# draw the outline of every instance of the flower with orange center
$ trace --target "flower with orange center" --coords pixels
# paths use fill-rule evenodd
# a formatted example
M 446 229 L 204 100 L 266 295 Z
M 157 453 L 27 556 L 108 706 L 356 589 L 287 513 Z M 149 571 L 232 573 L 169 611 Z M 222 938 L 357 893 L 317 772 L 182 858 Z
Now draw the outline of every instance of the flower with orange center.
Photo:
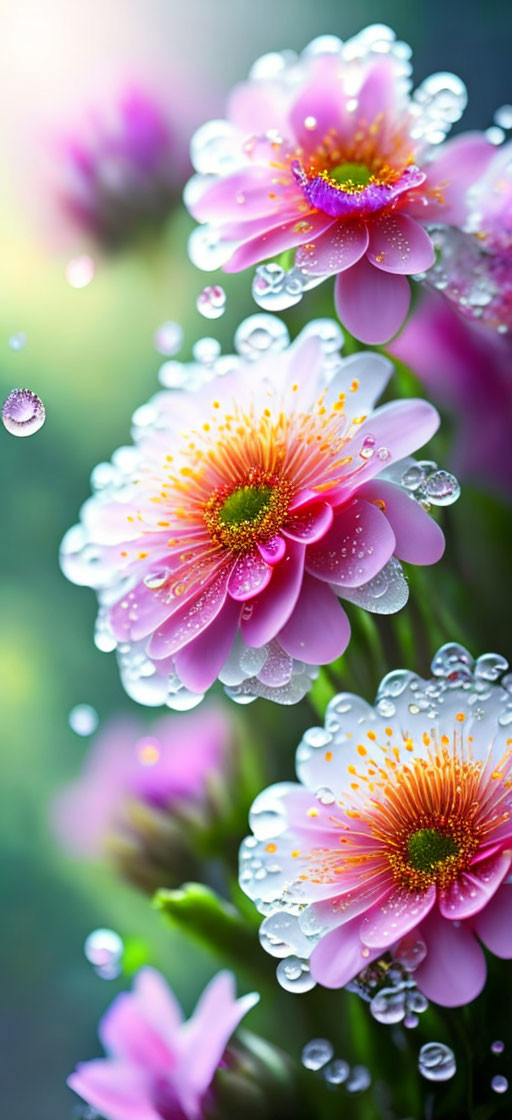
M 71 579 L 97 587 L 101 600 L 100 644 L 109 649 L 117 644 L 124 683 L 135 699 L 178 707 L 196 704 L 218 676 L 237 699 L 265 695 L 289 704 L 305 694 L 316 666 L 333 660 L 345 650 L 351 630 L 340 597 L 382 612 L 398 610 L 408 598 L 399 560 L 431 564 L 443 553 L 443 534 L 422 507 L 385 472 L 430 437 L 439 423 L 436 411 L 424 401 L 400 401 L 374 410 L 374 402 L 388 380 L 392 365 L 378 354 L 360 354 L 342 361 L 322 339 L 326 323 L 311 324 L 294 346 L 223 373 L 225 358 L 196 392 L 162 392 L 135 415 L 135 448 L 115 453 L 111 478 L 84 507 L 81 526 L 68 535 L 62 548 L 62 566 Z
M 375 708 L 348 693 L 333 698 L 327 711 L 325 727 L 307 730 L 297 753 L 297 772 L 301 783 L 272 787 L 259 796 L 252 811 L 253 836 L 242 849 L 240 883 L 263 912 L 273 911 L 262 927 L 263 942 L 270 946 L 276 907 L 297 914 L 289 923 L 290 953 L 308 957 L 313 978 L 328 987 L 340 987 L 352 981 L 370 962 L 388 953 L 399 956 L 402 939 L 415 939 L 426 946 L 426 955 L 418 963 L 414 978 L 425 995 L 444 1005 L 456 1005 L 473 999 L 485 983 L 485 960 L 479 941 L 498 956 L 512 958 L 512 879 L 512 697 L 509 679 L 496 683 L 507 666 L 503 658 L 486 654 L 474 664 L 467 650 L 454 645 L 442 647 L 433 662 L 434 679 L 424 680 L 407 671 L 391 673 L 381 684 Z
M 387 342 L 405 319 L 410 299 L 409 276 L 426 272 L 435 261 L 434 247 L 426 227 L 439 223 L 460 228 L 467 214 L 466 191 L 488 165 L 494 148 L 484 135 L 469 134 L 439 147 L 466 104 L 464 83 L 451 74 L 432 75 L 411 95 L 409 47 L 396 41 L 393 32 L 381 25 L 367 28 L 344 44 L 331 35 L 313 41 L 298 58 L 293 52 L 267 55 L 254 64 L 248 80 L 231 91 L 226 121 L 210 121 L 192 138 L 191 157 L 197 173 L 188 185 L 184 198 L 192 216 L 202 223 L 190 240 L 190 256 L 197 267 L 237 272 L 263 260 L 274 262 L 258 269 L 253 288 L 254 297 L 265 310 L 278 310 L 297 302 L 305 290 L 336 274 L 335 301 L 341 320 L 357 338 L 372 344 Z

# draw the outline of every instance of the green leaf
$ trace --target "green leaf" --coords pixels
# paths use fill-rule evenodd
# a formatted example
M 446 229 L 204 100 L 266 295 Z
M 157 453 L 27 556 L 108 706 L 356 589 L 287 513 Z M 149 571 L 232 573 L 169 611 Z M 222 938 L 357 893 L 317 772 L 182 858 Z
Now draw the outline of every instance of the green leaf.
M 230 963 L 252 971 L 261 969 L 263 954 L 258 942 L 257 933 L 234 906 L 220 898 L 214 891 L 200 883 L 188 883 L 176 890 L 160 889 L 153 898 L 153 905 L 162 912 L 173 927 L 193 938 L 211 952 Z

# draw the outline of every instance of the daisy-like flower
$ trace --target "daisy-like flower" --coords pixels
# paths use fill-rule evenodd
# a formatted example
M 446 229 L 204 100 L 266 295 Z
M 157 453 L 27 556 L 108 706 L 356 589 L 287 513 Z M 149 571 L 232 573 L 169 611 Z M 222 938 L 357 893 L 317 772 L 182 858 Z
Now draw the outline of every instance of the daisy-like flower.
M 391 353 L 406 363 L 421 379 L 432 399 L 447 409 L 453 418 L 455 433 L 452 465 L 458 476 L 471 479 L 481 487 L 483 481 L 509 499 L 512 492 L 512 447 L 510 437 L 512 425 L 512 349 L 510 337 L 487 329 L 477 320 L 471 322 L 460 316 L 454 306 L 442 294 L 425 290 L 414 313 L 390 347 Z
M 118 718 L 111 720 L 98 734 L 86 756 L 81 775 L 58 793 L 52 811 L 53 826 L 65 850 L 79 856 L 92 858 L 108 854 L 128 878 L 152 892 L 161 886 L 176 886 L 188 878 L 198 878 L 197 862 L 194 858 L 194 839 L 207 831 L 226 809 L 226 799 L 235 780 L 236 766 L 233 723 L 219 705 L 207 702 L 200 711 L 185 713 L 178 717 L 167 714 L 145 729 L 137 719 Z
M 161 974 L 152 968 L 144 967 L 136 976 L 132 992 L 119 994 L 99 1024 L 99 1037 L 109 1057 L 80 1063 L 68 1080 L 68 1085 L 107 1120 L 196 1120 L 202 1120 L 206 1109 L 213 1099 L 211 1085 L 216 1071 L 223 1061 L 230 1037 L 241 1021 L 260 998 L 254 992 L 236 1001 L 234 990 L 234 977 L 228 972 L 220 972 L 205 989 L 191 1018 L 185 1023 L 179 1003 Z
M 489 653 L 474 661 L 463 647 L 448 644 L 438 652 L 432 665 L 433 678 L 427 681 L 408 671 L 391 672 L 381 683 L 375 707 L 348 693 L 334 697 L 328 708 L 324 727 L 307 730 L 296 754 L 299 782 L 276 785 L 259 796 L 252 809 L 253 836 L 243 843 L 240 884 L 266 916 L 261 928 L 262 943 L 275 955 L 296 954 L 318 983 L 334 989 L 348 984 L 372 962 L 389 954 L 399 960 L 407 952 L 417 985 L 428 998 L 450 1007 L 474 1000 L 485 984 L 486 966 L 482 945 L 500 958 L 512 958 L 512 689 L 505 659 Z
M 291 251 L 293 267 L 278 262 L 259 269 L 252 290 L 261 307 L 276 310 L 298 301 L 304 290 L 336 274 L 335 301 L 340 319 L 357 338 L 372 344 L 386 342 L 401 326 L 411 301 L 408 276 L 425 272 L 434 262 L 434 246 L 424 226 L 436 222 L 460 226 L 466 214 L 465 191 L 486 166 L 493 148 L 483 135 L 469 133 L 439 148 L 453 122 L 459 118 L 466 104 L 465 86 L 453 74 L 433 74 L 410 96 L 410 48 L 396 41 L 389 27 L 371 27 L 344 43 L 330 36 L 312 42 L 299 58 L 292 52 L 265 56 L 254 65 L 247 82 L 233 89 L 226 121 L 211 121 L 193 137 L 191 153 L 197 174 L 186 188 L 185 201 L 191 213 L 203 226 L 193 233 L 189 250 L 196 266 L 233 272 Z
M 492 157 L 478 179 L 468 191 L 466 203 L 467 215 L 461 231 L 442 225 L 432 231 L 437 250 L 437 261 L 427 276 L 428 283 L 455 304 L 460 314 L 505 336 L 512 328 L 512 140 L 493 150 Z
M 262 695 L 289 704 L 301 698 L 310 685 L 315 667 L 339 657 L 349 642 L 350 628 L 340 597 L 381 613 L 397 611 L 408 598 L 399 560 L 423 564 L 439 560 L 445 542 L 440 528 L 396 480 L 406 468 L 393 465 L 429 439 L 438 427 L 439 417 L 432 405 L 420 400 L 399 401 L 373 409 L 393 370 L 389 360 L 366 352 L 341 360 L 335 324 L 321 320 L 309 326 L 290 348 L 254 361 L 219 358 L 196 391 L 162 391 L 134 415 L 134 448 L 121 450 L 93 476 L 102 486 L 82 509 L 81 524 L 66 534 L 60 559 L 68 578 L 97 588 L 101 604 L 99 645 L 118 650 L 123 681 L 130 694 L 141 702 L 183 707 L 195 704 L 218 677 L 241 702 Z M 273 317 L 258 316 L 239 327 L 238 342 L 243 352 L 285 339 Z M 197 378 L 197 369 L 172 364 L 182 379 Z

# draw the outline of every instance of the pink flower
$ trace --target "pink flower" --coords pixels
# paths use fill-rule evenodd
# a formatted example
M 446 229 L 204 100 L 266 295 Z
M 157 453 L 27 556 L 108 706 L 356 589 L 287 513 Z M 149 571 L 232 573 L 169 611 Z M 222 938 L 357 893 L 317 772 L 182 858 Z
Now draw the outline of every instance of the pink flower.
M 220 707 L 209 703 L 200 712 L 185 713 L 179 717 L 168 715 L 157 720 L 147 733 L 136 719 L 113 719 L 98 734 L 86 758 L 81 775 L 58 794 L 54 808 L 55 828 L 65 847 L 79 854 L 91 856 L 100 854 L 112 836 L 133 836 L 137 819 L 129 809 L 135 802 L 165 816 L 166 822 L 177 812 L 179 822 L 181 812 L 199 810 L 202 815 L 207 815 L 211 787 L 222 773 L 226 779 L 232 744 L 232 725 Z
M 383 356 L 365 352 L 342 360 L 336 352 L 336 325 L 322 320 L 310 325 L 289 349 L 254 361 L 220 358 L 196 392 L 164 391 L 135 414 L 134 447 L 117 451 L 110 467 L 99 468 L 101 487 L 82 509 L 81 524 L 66 534 L 61 553 L 62 568 L 70 580 L 97 588 L 100 600 L 99 645 L 118 649 L 123 684 L 140 702 L 181 707 L 196 704 L 219 676 L 232 696 L 246 701 L 260 694 L 284 703 L 297 702 L 309 687 L 315 667 L 339 657 L 349 643 L 350 627 L 340 597 L 382 614 L 396 611 L 406 602 L 408 592 L 399 561 L 424 564 L 436 562 L 445 548 L 441 529 L 386 471 L 432 436 L 440 422 L 434 407 L 421 400 L 398 401 L 373 409 L 393 369 Z M 238 328 L 241 349 L 285 342 L 278 322 L 259 315 Z M 197 368 L 191 367 L 188 377 L 198 377 Z
M 495 150 L 492 158 L 483 168 L 480 176 L 467 193 L 466 205 L 467 215 L 462 230 L 447 228 L 443 225 L 435 230 L 434 239 L 438 251 L 436 263 L 428 275 L 428 283 L 455 304 L 461 315 L 505 335 L 512 328 L 512 140 Z
M 248 81 L 232 91 L 226 121 L 210 122 L 193 137 L 191 155 L 198 174 L 189 184 L 184 198 L 192 215 L 205 226 L 193 233 L 189 251 L 196 266 L 235 272 L 291 250 L 295 261 L 290 271 L 261 268 L 252 292 L 263 307 L 278 309 L 297 301 L 305 289 L 336 273 L 335 302 L 341 320 L 355 336 L 370 344 L 385 342 L 401 327 L 411 301 L 408 276 L 428 270 L 434 261 L 434 247 L 424 226 L 437 222 L 459 225 L 465 220 L 465 190 L 487 164 L 493 149 L 483 135 L 468 134 L 439 149 L 438 144 L 466 106 L 465 86 L 453 74 L 433 75 L 410 97 L 410 50 L 387 28 L 372 26 L 344 44 L 329 35 L 313 42 L 299 58 L 291 52 L 266 56 L 255 64 Z
M 314 980 L 331 989 L 347 985 L 373 961 L 389 953 L 400 961 L 406 945 L 417 985 L 426 996 L 445 1006 L 457 1006 L 476 998 L 485 983 L 486 966 L 481 944 L 500 958 L 512 958 L 512 790 L 512 698 L 509 675 L 497 683 L 508 666 L 504 658 L 488 653 L 475 662 L 463 647 L 448 644 L 437 653 L 432 666 L 433 680 L 424 680 L 407 670 L 390 673 L 381 683 L 374 709 L 358 697 L 343 693 L 329 703 L 324 727 L 307 730 L 296 755 L 299 784 L 283 783 L 262 793 L 253 806 L 251 822 L 255 835 L 242 845 L 240 883 L 266 917 L 260 934 L 269 951 L 284 929 L 290 952 L 308 961 Z
M 56 191 L 61 209 L 74 226 L 91 237 L 107 250 L 123 247 L 133 239 L 158 228 L 164 223 L 176 202 L 186 172 L 187 162 L 183 140 L 178 129 L 171 121 L 163 100 L 135 85 L 126 85 L 111 104 L 105 103 L 100 111 L 91 111 L 85 120 L 57 142 L 57 168 L 59 176 Z
M 146 966 L 136 976 L 132 992 L 119 995 L 99 1024 L 99 1037 L 109 1057 L 80 1063 L 68 1080 L 69 1086 L 107 1120 L 176 1120 L 200 1120 L 204 1115 L 203 1107 L 216 1070 L 220 1064 L 232 1033 L 259 998 L 255 992 L 236 1001 L 234 991 L 234 978 L 230 972 L 221 972 L 207 986 L 191 1018 L 184 1023 L 180 1006 L 161 974 Z
M 481 486 L 484 481 L 509 498 L 512 490 L 512 447 L 510 436 L 512 425 L 512 347 L 509 338 L 487 330 L 476 321 L 472 323 L 462 319 L 442 294 L 432 293 L 424 295 L 412 316 L 390 348 L 393 355 L 405 362 L 423 381 L 430 395 L 449 410 L 453 417 L 456 433 L 453 457 L 453 466 L 457 474 Z

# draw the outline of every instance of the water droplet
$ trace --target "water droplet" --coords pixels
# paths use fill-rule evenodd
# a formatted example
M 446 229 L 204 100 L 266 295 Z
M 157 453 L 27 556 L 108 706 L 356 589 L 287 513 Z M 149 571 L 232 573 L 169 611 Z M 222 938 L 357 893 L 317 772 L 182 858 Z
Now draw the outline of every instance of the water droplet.
M 200 364 L 206 366 L 212 365 L 217 359 L 221 352 L 221 346 L 217 339 L 206 337 L 198 340 L 194 345 L 193 350 L 194 360 Z
M 498 146 L 502 144 L 505 138 L 505 133 L 502 128 L 494 125 L 487 128 L 484 133 L 487 140 L 492 144 Z
M 201 292 L 196 303 L 197 309 L 204 318 L 215 319 L 223 315 L 226 307 L 226 294 L 223 288 L 219 285 L 207 285 Z
M 491 1052 L 496 1055 L 504 1053 L 505 1046 L 504 1042 L 501 1040 L 495 1040 L 491 1045 Z
M 435 471 L 426 479 L 423 490 L 424 495 L 428 501 L 437 506 L 445 506 L 453 504 L 459 497 L 461 492 L 459 483 L 455 476 L 446 471 L 441 469 Z
M 402 938 L 395 948 L 393 955 L 394 959 L 408 971 L 412 972 L 420 965 L 425 958 L 427 953 L 427 948 L 425 942 L 413 931 Z
M 93 260 L 90 256 L 84 254 L 69 261 L 66 270 L 66 278 L 71 287 L 78 289 L 86 287 L 92 280 L 95 274 L 95 264 Z
M 98 976 L 104 979 L 115 979 L 121 974 L 121 964 L 124 951 L 123 941 L 115 931 L 105 928 L 99 928 L 89 934 L 84 944 L 84 953 L 86 958 L 93 966 Z
M 316 983 L 311 974 L 308 962 L 295 956 L 291 956 L 280 961 L 276 970 L 276 976 L 280 985 L 284 990 L 292 992 L 301 993 L 308 991 L 315 987 Z
M 27 340 L 27 336 L 25 332 L 20 331 L 13 334 L 9 339 L 9 345 L 10 349 L 16 352 L 24 348 L 26 344 Z
M 99 720 L 98 714 L 94 708 L 88 704 L 78 704 L 69 712 L 69 724 L 72 730 L 78 735 L 83 737 L 88 736 L 94 733 L 98 726 Z
M 506 104 L 497 109 L 494 115 L 494 120 L 497 126 L 505 130 L 512 129 L 512 105 Z
M 11 390 L 2 407 L 2 421 L 6 429 L 10 434 L 23 437 L 31 435 L 38 431 L 44 424 L 46 416 L 45 408 L 41 399 L 33 392 L 26 388 Z
M 183 343 L 183 331 L 180 325 L 173 321 L 169 320 L 162 323 L 155 331 L 153 340 L 156 351 L 165 356 L 170 357 L 178 353 Z
M 303 1048 L 301 1057 L 302 1063 L 305 1068 L 316 1071 L 322 1068 L 333 1056 L 333 1047 L 330 1041 L 324 1038 L 317 1038 L 308 1042 Z
M 502 1075 L 495 1075 L 491 1081 L 491 1087 L 493 1091 L 499 1094 L 505 1093 L 508 1089 L 509 1085 L 508 1079 Z
M 370 1006 L 370 1010 L 373 1017 L 379 1022 L 386 1024 L 393 1024 L 403 1021 L 406 1011 L 406 989 L 402 986 L 399 988 L 384 988 L 375 995 L 371 1001 Z
M 431 1081 L 445 1081 L 450 1079 L 456 1074 L 456 1062 L 454 1053 L 449 1047 L 442 1043 L 432 1042 L 422 1046 L 419 1053 L 418 1066 L 419 1071 L 424 1078 Z
M 350 1072 L 350 1066 L 344 1059 L 335 1059 L 323 1069 L 323 1075 L 325 1079 L 329 1084 L 336 1085 L 346 1082 Z
M 239 326 L 235 334 L 234 342 L 236 351 L 245 358 L 249 360 L 256 360 L 269 352 L 277 353 L 286 348 L 289 342 L 289 333 L 285 324 L 275 316 L 267 314 L 256 314 L 243 321 Z
M 361 1092 L 369 1088 L 371 1081 L 371 1076 L 367 1067 L 360 1065 L 355 1065 L 351 1070 L 348 1078 L 346 1082 L 346 1090 L 353 1093 Z
M 333 804 L 336 800 L 335 795 L 331 789 L 327 787 L 321 787 L 315 791 L 315 795 L 318 801 L 323 805 L 329 806 Z

